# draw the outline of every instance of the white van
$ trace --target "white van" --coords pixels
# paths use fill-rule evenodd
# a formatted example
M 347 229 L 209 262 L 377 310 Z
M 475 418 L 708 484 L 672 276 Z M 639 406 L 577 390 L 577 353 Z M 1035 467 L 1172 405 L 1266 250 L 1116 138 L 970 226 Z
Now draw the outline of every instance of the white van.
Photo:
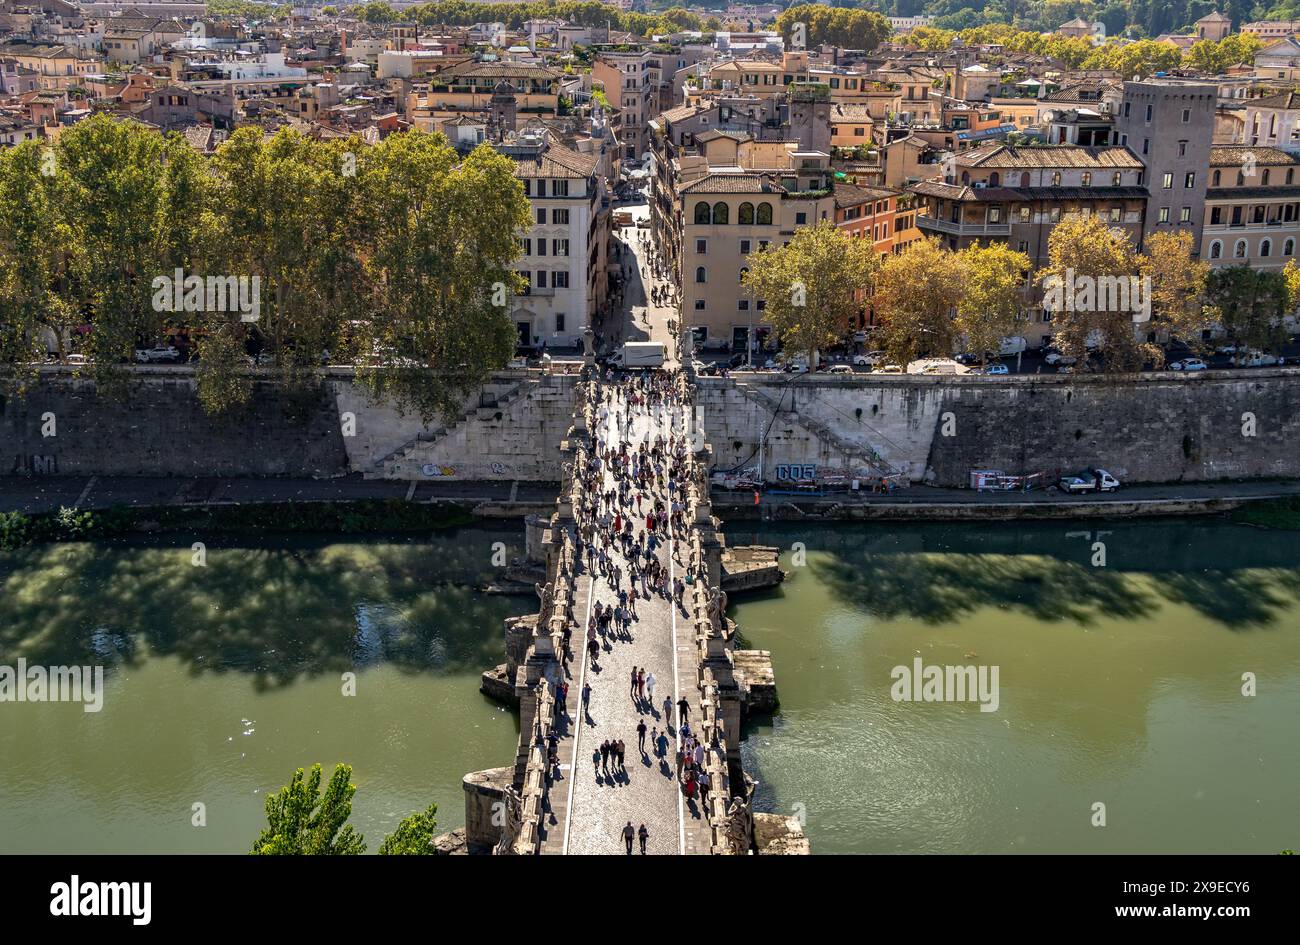
M 666 359 L 665 345 L 661 342 L 628 342 L 623 345 L 622 350 L 613 356 L 610 363 L 615 366 L 629 369 L 662 367 Z

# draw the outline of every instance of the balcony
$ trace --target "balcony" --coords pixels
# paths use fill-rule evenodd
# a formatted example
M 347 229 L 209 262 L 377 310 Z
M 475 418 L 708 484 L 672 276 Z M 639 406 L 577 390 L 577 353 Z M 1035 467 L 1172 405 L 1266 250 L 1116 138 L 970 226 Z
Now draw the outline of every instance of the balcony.
M 946 234 L 964 237 L 985 237 L 1010 236 L 1010 224 L 1006 222 L 985 224 L 964 222 L 955 222 L 925 215 L 918 215 L 916 219 L 916 226 L 921 229 L 941 232 Z

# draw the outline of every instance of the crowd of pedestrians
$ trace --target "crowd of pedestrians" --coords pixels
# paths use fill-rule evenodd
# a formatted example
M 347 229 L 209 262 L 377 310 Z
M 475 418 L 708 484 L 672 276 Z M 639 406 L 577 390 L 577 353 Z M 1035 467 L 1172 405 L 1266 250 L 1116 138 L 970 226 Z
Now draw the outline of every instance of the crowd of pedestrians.
M 583 632 L 583 655 L 589 669 L 582 690 L 582 711 L 589 724 L 592 686 L 618 685 L 620 681 L 603 675 L 602 661 L 619 646 L 634 643 L 640 614 L 656 598 L 686 613 L 686 595 L 696 577 L 681 552 L 687 527 L 687 483 L 691 469 L 683 403 L 671 375 L 660 371 L 631 375 L 605 370 L 588 388 L 593 418 L 589 449 L 580 454 L 574 474 L 581 480 L 573 537 L 574 570 L 590 577 L 593 597 Z M 652 756 L 661 759 L 663 771 L 671 770 L 670 734 L 677 733 L 676 780 L 687 798 L 706 797 L 710 782 L 703 768 L 704 750 L 689 726 L 690 701 L 660 694 L 654 666 L 635 666 L 620 675 L 636 714 L 636 749 L 647 766 Z M 590 752 L 594 778 L 600 783 L 627 783 L 626 745 L 633 732 L 605 739 Z M 638 835 L 644 851 L 648 828 L 633 829 L 630 820 L 622 832 L 629 854 Z M 565 659 L 573 655 L 566 628 Z M 568 684 L 562 684 L 557 695 L 567 701 Z

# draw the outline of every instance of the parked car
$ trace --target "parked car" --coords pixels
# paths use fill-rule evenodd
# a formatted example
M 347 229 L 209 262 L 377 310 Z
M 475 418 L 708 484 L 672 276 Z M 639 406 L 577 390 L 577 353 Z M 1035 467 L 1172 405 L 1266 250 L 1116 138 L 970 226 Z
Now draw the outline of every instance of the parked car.
M 963 352 L 953 356 L 953 360 L 960 364 L 967 366 L 977 365 L 981 359 L 979 355 L 967 352 Z
M 1049 349 L 1044 358 L 1045 363 L 1052 366 L 1063 365 L 1074 365 L 1077 361 L 1077 357 L 1066 355 L 1055 349 Z
M 1111 492 L 1119 488 L 1121 484 L 1118 479 L 1105 470 L 1090 467 L 1077 473 L 1062 475 L 1058 481 L 1058 485 L 1063 491 L 1073 494 L 1089 492 Z
M 1171 371 L 1185 371 L 1190 372 L 1206 370 L 1208 366 L 1201 358 L 1190 357 L 1182 360 L 1172 362 L 1168 366 Z
M 986 375 L 1008 375 L 1010 372 L 1008 366 L 1002 363 L 994 363 L 989 365 L 981 372 Z
M 93 363 L 92 360 L 89 356 L 82 354 L 70 354 L 66 356 L 66 363 L 70 365 L 87 365 Z
M 884 353 L 878 350 L 874 350 L 859 354 L 854 356 L 852 360 L 854 365 L 859 366 L 873 367 L 884 361 Z
M 852 368 L 846 364 L 835 364 L 829 368 L 828 373 L 838 375 L 852 374 L 853 372 Z
M 176 361 L 180 359 L 180 353 L 176 347 L 169 345 L 156 345 L 150 348 L 135 350 L 135 359 L 137 363 L 159 363 Z
M 904 369 L 901 365 L 893 364 L 886 364 L 879 369 L 880 373 L 889 374 L 904 374 Z
M 1216 354 L 1225 355 L 1232 355 L 1237 353 L 1238 349 L 1238 344 L 1229 342 L 1216 347 L 1215 352 Z

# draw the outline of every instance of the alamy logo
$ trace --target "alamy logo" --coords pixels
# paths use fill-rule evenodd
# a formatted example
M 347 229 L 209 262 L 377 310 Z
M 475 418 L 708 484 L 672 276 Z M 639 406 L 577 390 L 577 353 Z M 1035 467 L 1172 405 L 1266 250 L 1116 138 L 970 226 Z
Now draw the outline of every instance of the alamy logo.
M 152 304 L 155 311 L 172 313 L 185 312 L 237 312 L 243 322 L 257 322 L 260 317 L 260 276 L 209 275 L 205 277 L 193 274 L 186 276 L 182 269 L 177 268 L 172 276 L 161 275 L 153 278 L 151 286 L 154 291 Z
M 50 914 L 57 917 L 86 916 L 131 916 L 133 924 L 139 926 L 148 925 L 151 920 L 151 882 L 145 882 L 82 882 L 77 874 L 73 874 L 69 883 L 59 882 L 50 887 L 51 896 Z
M 83 702 L 84 712 L 99 712 L 103 707 L 104 685 L 104 666 L 28 666 L 26 659 L 18 658 L 16 666 L 0 665 L 0 702 Z
M 1102 276 L 1098 277 L 1077 275 L 1072 268 L 1067 268 L 1064 277 L 1054 274 L 1044 280 L 1043 308 L 1053 312 L 1132 312 L 1134 322 L 1149 322 L 1151 315 L 1151 287 L 1149 277 L 1127 276 Z
M 981 712 L 996 712 L 1000 703 L 998 666 L 924 666 L 921 657 L 915 657 L 911 667 L 897 665 L 891 671 L 891 696 L 894 702 L 979 702 Z

